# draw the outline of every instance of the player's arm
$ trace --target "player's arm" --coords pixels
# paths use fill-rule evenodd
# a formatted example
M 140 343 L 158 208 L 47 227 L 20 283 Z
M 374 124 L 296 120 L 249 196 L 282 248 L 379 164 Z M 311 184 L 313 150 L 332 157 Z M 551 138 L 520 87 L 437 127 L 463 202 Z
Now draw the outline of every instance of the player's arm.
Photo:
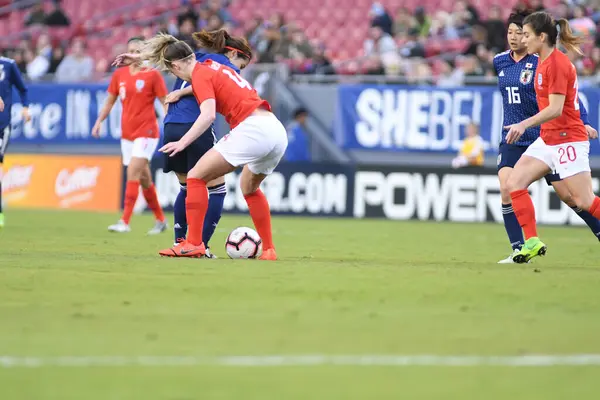
M 0 98 L 0 112 L 3 112 L 4 111 L 4 107 L 5 107 L 4 103 L 1 97 Z
M 107 118 L 114 105 L 117 100 L 117 95 L 113 94 L 114 93 L 109 93 L 100 112 L 92 130 L 92 136 L 98 138 L 100 135 L 100 130 L 102 122 Z
M 28 122 L 32 119 L 29 111 L 28 91 L 21 74 L 15 63 L 12 63 L 11 83 L 17 90 L 21 99 L 22 107 L 23 105 L 22 114 L 24 122 Z
M 578 98 L 579 107 L 580 113 L 580 117 L 582 121 L 585 126 L 587 132 L 590 139 L 594 139 L 598 138 L 598 133 L 596 129 L 592 127 L 589 118 L 587 110 L 584 105 L 580 98 Z
M 166 98 L 166 102 L 167 104 L 174 103 L 180 100 L 182 97 L 191 96 L 193 95 L 193 90 L 191 86 L 188 86 L 182 89 L 177 89 L 168 94 Z
M 171 157 L 184 149 L 203 134 L 212 124 L 216 118 L 216 102 L 214 98 L 210 98 L 203 101 L 200 105 L 200 115 L 186 134 L 178 141 L 169 143 L 163 146 L 159 151 L 170 154 Z
M 563 94 L 549 94 L 549 106 L 545 108 L 533 116 L 523 121 L 522 122 L 524 128 L 527 129 L 531 127 L 538 126 L 544 123 L 552 120 L 558 117 L 562 114 L 566 96 Z

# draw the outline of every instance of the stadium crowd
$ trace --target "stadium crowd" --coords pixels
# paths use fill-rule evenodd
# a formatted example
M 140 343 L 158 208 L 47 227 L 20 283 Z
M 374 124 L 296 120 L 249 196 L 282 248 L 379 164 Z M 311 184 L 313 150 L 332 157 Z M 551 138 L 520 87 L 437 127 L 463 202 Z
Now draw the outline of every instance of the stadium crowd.
M 266 19 L 258 16 L 246 21 L 235 21 L 230 11 L 236 0 L 208 0 L 196 5 L 183 0 L 178 13 L 159 20 L 157 25 L 139 28 L 139 35 L 149 37 L 158 31 L 172 34 L 195 46 L 191 34 L 199 29 L 215 30 L 223 28 L 239 33 L 243 32 L 255 51 L 255 61 L 261 63 L 286 63 L 294 74 L 366 74 L 396 76 L 413 83 L 433 83 L 444 87 L 460 85 L 470 82 L 484 82 L 494 76 L 492 61 L 495 54 L 506 49 L 506 13 L 498 4 L 482 11 L 466 0 L 455 1 L 452 10 L 429 13 L 421 6 L 412 10 L 403 7 L 393 12 L 377 2 L 373 3 L 364 23 L 370 26 L 363 44 L 363 54 L 359 57 L 336 57 L 335 49 L 328 49 L 322 40 L 308 37 L 296 21 L 286 19 L 285 13 L 275 13 Z M 82 81 L 102 78 L 112 71 L 108 58 L 95 59 L 87 47 L 87 36 L 77 36 L 64 40 L 56 40 L 43 31 L 34 38 L 25 38 L 12 48 L 4 49 L 4 54 L 15 59 L 28 80 Z M 569 53 L 578 70 L 582 86 L 596 82 L 600 75 L 600 7 L 590 1 L 564 0 L 550 10 L 556 18 L 567 18 L 576 32 L 587 38 L 584 57 Z M 50 3 L 41 1 L 30 8 L 23 22 L 23 26 L 68 26 L 70 21 L 57 0 Z M 514 9 L 543 10 L 543 0 L 519 0 Z M 124 50 L 124 46 L 116 46 L 112 49 L 115 55 Z

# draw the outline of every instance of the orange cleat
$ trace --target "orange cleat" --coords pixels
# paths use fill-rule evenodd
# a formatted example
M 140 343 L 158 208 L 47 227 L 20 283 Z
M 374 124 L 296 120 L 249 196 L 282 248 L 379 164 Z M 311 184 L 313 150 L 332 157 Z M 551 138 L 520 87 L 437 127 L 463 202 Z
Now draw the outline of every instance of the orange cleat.
M 277 256 L 274 248 L 269 249 L 263 250 L 263 252 L 261 256 L 260 255 L 259 260 L 275 261 L 277 260 Z
M 171 248 L 159 251 L 159 255 L 166 257 L 181 257 L 196 258 L 200 258 L 204 256 L 206 251 L 204 244 L 197 246 L 190 243 L 186 241 L 181 241 Z

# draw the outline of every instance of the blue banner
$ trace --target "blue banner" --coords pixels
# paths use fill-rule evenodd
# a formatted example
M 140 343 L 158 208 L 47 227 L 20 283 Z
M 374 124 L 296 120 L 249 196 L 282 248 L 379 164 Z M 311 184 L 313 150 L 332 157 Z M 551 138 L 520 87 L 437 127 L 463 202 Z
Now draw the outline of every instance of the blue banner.
M 472 122 L 479 124 L 481 136 L 484 140 L 486 152 L 495 153 L 501 138 L 502 128 L 502 98 L 496 86 L 482 87 L 464 87 L 452 89 L 393 85 L 340 85 L 338 91 L 338 106 L 334 130 L 337 143 L 343 148 L 382 151 L 412 151 L 457 152 L 464 137 L 465 126 Z M 580 90 L 580 96 L 588 111 L 591 125 L 597 129 L 600 122 L 600 90 L 593 88 Z M 600 142 L 593 139 L 591 149 L 591 155 L 600 155 Z
M 22 107 L 21 103 L 14 103 L 12 110 L 12 131 L 11 140 L 13 144 L 47 144 L 76 145 L 100 143 L 108 144 L 113 143 L 118 145 L 121 134 L 121 101 L 116 102 L 108 118 L 104 121 L 101 132 L 101 138 L 97 139 L 92 138 L 91 131 L 100 110 L 107 96 L 107 84 L 71 84 L 39 83 L 29 85 L 30 111 L 33 119 L 30 123 L 24 124 L 21 113 Z M 154 106 L 160 117 L 159 122 L 162 126 L 163 109 L 159 106 Z M 14 99 L 20 99 L 15 92 Z

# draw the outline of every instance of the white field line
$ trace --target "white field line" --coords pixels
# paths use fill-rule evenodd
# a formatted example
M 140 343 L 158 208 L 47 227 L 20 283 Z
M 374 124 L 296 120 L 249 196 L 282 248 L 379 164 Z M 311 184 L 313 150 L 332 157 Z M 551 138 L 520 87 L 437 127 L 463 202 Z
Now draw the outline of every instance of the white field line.
M 585 366 L 600 366 L 600 354 L 575 354 L 573 355 L 532 355 L 510 356 L 480 356 L 476 355 L 466 356 L 422 355 L 275 355 L 241 356 L 73 356 L 45 357 L 0 355 L 0 368 L 78 367 L 183 367 L 206 366 L 243 367 L 320 366 L 332 365 L 337 366 L 415 366 L 460 367 L 495 366 L 520 367 Z

